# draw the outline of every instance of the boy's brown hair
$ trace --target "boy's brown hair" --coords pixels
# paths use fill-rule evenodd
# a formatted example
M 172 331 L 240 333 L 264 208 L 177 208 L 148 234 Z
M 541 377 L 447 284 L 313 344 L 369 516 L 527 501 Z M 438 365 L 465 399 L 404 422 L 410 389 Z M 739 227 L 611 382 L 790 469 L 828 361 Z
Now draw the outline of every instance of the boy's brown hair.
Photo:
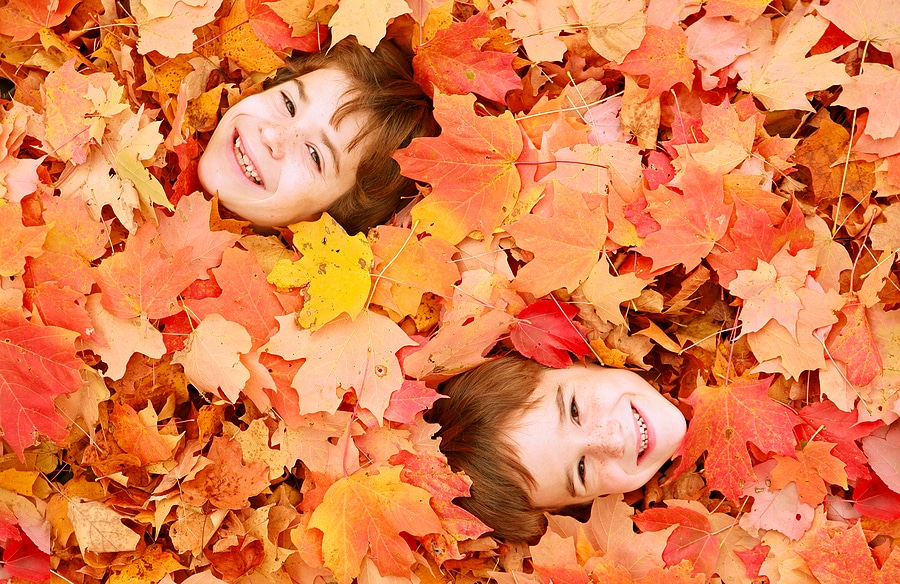
M 440 447 L 454 471 L 462 471 L 472 480 L 471 497 L 455 499 L 455 503 L 472 513 L 492 528 L 496 537 L 507 540 L 534 540 L 542 534 L 546 525 L 544 510 L 534 508 L 526 491 L 534 486 L 534 479 L 520 461 L 507 436 L 514 423 L 536 403 L 532 396 L 546 367 L 517 355 L 502 357 L 445 381 L 439 388 L 449 399 L 437 400 L 429 414 L 429 422 L 440 424 L 441 428 L 437 435 L 441 440 Z
M 413 79 L 411 62 L 392 41 L 382 41 L 374 52 L 359 44 L 354 37 L 347 37 L 327 50 L 292 57 L 263 87 L 268 88 L 316 70 L 327 68 L 343 71 L 350 78 L 349 99 L 335 113 L 331 123 L 337 124 L 348 115 L 360 113 L 369 118 L 349 146 L 350 150 L 360 146 L 365 148 L 357 174 L 355 186 L 333 203 L 327 212 L 351 234 L 387 221 L 400 205 L 402 198 L 414 196 L 417 191 L 414 181 L 401 175 L 399 166 L 392 156 L 396 150 L 406 147 L 416 137 L 437 135 L 439 128 L 433 118 L 431 100 Z

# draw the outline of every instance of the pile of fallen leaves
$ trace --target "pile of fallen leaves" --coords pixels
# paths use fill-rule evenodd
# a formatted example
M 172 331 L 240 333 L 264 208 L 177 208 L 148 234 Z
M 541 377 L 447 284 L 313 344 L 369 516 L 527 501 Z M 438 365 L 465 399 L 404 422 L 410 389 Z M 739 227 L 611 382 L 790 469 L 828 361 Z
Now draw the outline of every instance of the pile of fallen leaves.
M 900 234 L 900 5 L 892 0 L 775 1 L 615 0 L 416 1 L 312 0 L 7 0 L 0 8 L 0 75 L 7 80 L 0 119 L 0 542 L 0 579 L 66 582 L 362 582 L 630 583 L 897 583 L 900 579 L 900 425 L 900 288 L 896 263 Z M 432 93 L 442 135 L 415 141 L 395 156 L 405 174 L 421 182 L 423 195 L 391 224 L 351 238 L 326 217 L 275 236 L 256 235 L 199 191 L 195 163 L 221 112 L 278 67 L 289 52 L 315 50 L 327 38 L 354 36 L 371 48 L 387 35 L 411 52 L 417 80 Z M 681 457 L 640 492 L 597 499 L 588 522 L 552 516 L 547 534 L 533 546 L 493 540 L 480 522 L 452 503 L 469 491 L 468 479 L 450 471 L 424 418 L 440 380 L 511 348 L 557 367 L 579 357 L 643 371 L 691 420 Z

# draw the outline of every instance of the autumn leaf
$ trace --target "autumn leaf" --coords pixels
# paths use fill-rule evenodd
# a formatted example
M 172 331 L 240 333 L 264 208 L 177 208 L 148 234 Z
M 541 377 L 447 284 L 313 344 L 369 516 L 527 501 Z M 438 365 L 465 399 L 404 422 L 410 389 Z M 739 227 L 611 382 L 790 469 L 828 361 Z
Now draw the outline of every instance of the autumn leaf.
M 639 297 L 641 292 L 651 283 L 640 278 L 633 273 L 627 273 L 616 275 L 610 273 L 607 261 L 601 259 L 592 269 L 588 277 L 580 288 L 598 316 L 613 324 L 626 326 L 626 322 L 621 310 L 621 304 Z
M 108 258 L 93 272 L 102 293 L 102 304 L 110 313 L 121 318 L 144 316 L 150 318 L 162 318 L 179 312 L 181 308 L 176 299 L 177 295 L 195 279 L 190 264 L 190 250 L 182 248 L 170 257 L 163 248 L 162 241 L 153 225 L 147 223 L 127 242 L 125 251 Z
M 883 368 L 882 360 L 870 328 L 865 307 L 858 303 L 846 303 L 841 310 L 843 325 L 835 328 L 826 340 L 829 355 L 832 359 L 843 362 L 847 365 L 847 379 L 852 383 L 860 385 L 866 385 L 882 372 Z
M 68 432 L 66 423 L 54 409 L 53 397 L 73 392 L 83 384 L 78 372 L 83 363 L 75 354 L 74 343 L 77 333 L 56 327 L 41 326 L 25 321 L 23 317 L 5 314 L 0 310 L 1 339 L 0 346 L 0 427 L 4 439 L 19 457 L 23 458 L 25 448 L 33 445 L 35 432 L 39 432 L 56 441 L 64 439 Z
M 196 38 L 192 30 L 211 23 L 221 4 L 221 0 L 207 0 L 195 3 L 178 1 L 168 3 L 168 9 L 163 13 L 153 13 L 154 2 L 148 0 L 138 0 L 131 6 L 139 31 L 138 51 L 142 54 L 147 54 L 154 50 L 165 57 L 173 58 L 180 54 L 189 53 L 193 50 L 193 44 Z
M 349 35 L 354 35 L 362 45 L 373 51 L 384 36 L 389 19 L 395 18 L 410 11 L 409 5 L 401 0 L 388 0 L 380 2 L 374 2 L 363 0 L 350 0 L 341 3 L 329 22 L 332 32 L 332 43 L 336 43 Z
M 109 420 L 116 440 L 125 451 L 138 456 L 142 465 L 167 460 L 172 456 L 172 448 L 159 434 L 158 430 L 155 426 L 149 427 L 137 412 L 127 404 L 114 404 Z
M 297 314 L 298 324 L 315 331 L 344 313 L 355 319 L 364 309 L 370 287 L 369 270 L 373 257 L 371 249 L 362 233 L 350 237 L 339 224 L 325 212 L 316 222 L 299 223 L 292 226 L 294 232 L 293 245 L 303 255 L 299 261 L 279 260 L 266 279 L 282 289 L 306 286 L 306 294 L 309 298 Z
M 219 388 L 231 402 L 236 402 L 240 391 L 251 375 L 246 367 L 240 362 L 240 355 L 249 352 L 252 347 L 252 339 L 246 329 L 240 324 L 229 321 L 220 315 L 215 313 L 206 317 L 191 333 L 185 344 L 185 349 L 174 353 L 173 362 L 183 365 L 186 376 L 202 391 L 215 394 Z
M 352 388 L 355 392 L 359 405 L 373 414 L 380 423 L 388 406 L 392 392 L 400 388 L 403 376 L 395 353 L 403 347 L 414 344 L 400 328 L 386 317 L 367 310 L 353 321 L 344 315 L 314 332 L 288 327 L 282 321 L 282 328 L 263 349 L 289 359 L 306 359 L 291 384 L 300 394 L 300 408 L 302 413 L 328 412 L 333 414 L 340 405 L 345 392 Z
M 249 506 L 248 498 L 261 492 L 268 484 L 268 468 L 264 462 L 255 461 L 245 465 L 242 461 L 242 451 L 239 443 L 224 437 L 218 436 L 213 439 L 207 458 L 213 463 L 203 468 L 182 484 L 182 499 L 190 505 L 201 506 L 208 503 L 222 509 L 243 509 Z
M 863 534 L 861 524 L 857 523 L 854 527 L 820 528 L 811 535 L 809 548 L 799 551 L 799 555 L 805 559 L 809 569 L 822 584 L 835 584 L 848 581 L 862 583 L 875 583 L 879 580 L 875 563 Z
M 0 34 L 8 36 L 15 42 L 26 41 L 39 32 L 43 27 L 52 28 L 57 26 L 64 22 L 78 2 L 77 0 L 66 0 L 57 4 L 47 4 L 22 0 L 13 0 L 0 9 Z
M 435 97 L 435 118 L 442 128 L 442 134 L 435 138 L 416 138 L 409 147 L 398 151 L 394 157 L 398 162 L 404 175 L 414 179 L 431 183 L 433 192 L 413 208 L 413 220 L 419 222 L 418 230 L 428 232 L 452 244 L 457 244 L 473 231 L 491 233 L 511 213 L 521 182 L 514 164 L 522 150 L 522 139 L 511 114 L 479 117 L 473 112 L 474 96 L 449 96 L 438 93 Z
M 769 398 L 767 392 L 773 378 L 757 380 L 738 379 L 727 385 L 698 387 L 687 401 L 694 407 L 693 419 L 681 448 L 682 462 L 677 471 L 682 471 L 695 462 L 703 452 L 707 450 L 706 467 L 710 488 L 721 491 L 729 499 L 736 500 L 740 497 L 744 482 L 754 479 L 747 443 L 751 442 L 763 451 L 788 456 L 792 456 L 794 443 L 792 431 L 794 420 L 789 410 Z
M 683 193 L 678 193 L 664 186 L 643 193 L 647 199 L 651 216 L 659 223 L 661 229 L 648 234 L 637 250 L 653 260 L 654 269 L 682 263 L 687 270 L 692 270 L 713 248 L 718 240 L 725 235 L 732 213 L 732 205 L 724 203 L 724 190 L 719 176 L 710 173 L 694 165 L 689 165 L 681 185 Z
M 536 252 L 535 258 L 520 269 L 513 284 L 516 289 L 527 292 L 539 297 L 564 286 L 571 293 L 586 279 L 597 262 L 606 240 L 608 227 L 606 217 L 598 210 L 591 210 L 580 193 L 559 188 L 554 200 L 554 215 L 547 217 L 530 214 L 509 225 L 507 229 L 520 248 Z
M 415 557 L 400 533 L 404 532 L 417 537 L 441 531 L 440 520 L 429 505 L 430 494 L 423 489 L 401 482 L 401 467 L 381 468 L 377 473 L 370 471 L 362 471 L 334 483 L 327 492 L 323 501 L 312 513 L 309 527 L 323 532 L 323 552 L 325 564 L 333 572 L 339 584 L 348 584 L 360 573 L 362 560 L 367 553 L 376 563 L 381 574 L 391 576 L 408 576 Z
M 837 0 L 825 6 L 817 7 L 816 11 L 836 25 L 841 30 L 853 38 L 862 41 L 870 41 L 878 48 L 882 50 L 892 44 L 896 44 L 900 38 L 896 24 L 900 16 L 900 7 L 889 0 L 878 0 L 863 2 L 856 0 Z
M 830 453 L 836 444 L 818 441 L 808 443 L 791 457 L 775 456 L 778 463 L 772 472 L 772 488 L 781 489 L 789 482 L 794 482 L 797 486 L 801 501 L 812 506 L 822 503 L 827 493 L 827 484 L 835 484 L 847 489 L 847 475 L 844 469 L 844 464 Z
M 0 204 L 0 259 L 0 276 L 11 276 L 20 275 L 24 270 L 27 257 L 39 257 L 42 253 L 42 248 L 49 231 L 46 227 L 25 226 L 22 222 L 22 210 L 20 205 L 16 203 Z
M 649 25 L 639 47 L 629 53 L 617 67 L 621 71 L 635 76 L 644 75 L 649 77 L 649 86 L 645 101 L 649 100 L 670 89 L 679 82 L 690 88 L 693 82 L 694 62 L 686 54 L 687 37 L 679 25 L 665 29 Z
M 578 310 L 573 306 L 552 300 L 543 300 L 531 304 L 518 314 L 510 334 L 510 339 L 517 350 L 523 355 L 550 367 L 564 368 L 571 364 L 570 351 L 580 357 L 587 355 L 591 352 L 583 333 L 571 319 L 577 314 Z
M 249 334 L 252 341 L 251 349 L 257 349 L 267 340 L 276 328 L 276 317 L 283 315 L 286 311 L 281 303 L 275 287 L 267 282 L 267 277 L 253 253 L 229 246 L 223 253 L 221 265 L 211 270 L 217 283 L 222 289 L 221 294 L 212 298 L 186 299 L 184 303 L 195 317 L 202 320 L 213 314 L 228 315 L 228 320 L 242 326 Z
M 741 77 L 737 87 L 754 95 L 770 110 L 795 109 L 805 111 L 814 111 L 806 97 L 805 93 L 849 82 L 849 77 L 842 66 L 831 61 L 845 51 L 841 47 L 827 53 L 806 57 L 809 50 L 827 29 L 827 23 L 811 15 L 804 16 L 804 9 L 798 5 L 787 17 L 773 43 L 770 27 L 759 27 L 750 40 L 751 51 L 735 60 L 734 67 Z
M 139 534 L 125 526 L 122 522 L 125 517 L 98 501 L 90 501 L 73 498 L 68 502 L 68 515 L 71 521 L 79 546 L 83 552 L 91 551 L 97 553 L 125 551 L 133 550 L 141 538 Z
M 589 0 L 574 0 L 572 5 L 580 19 L 580 23 L 588 29 L 590 44 L 599 54 L 620 64 L 629 52 L 638 48 L 645 34 L 646 15 L 643 10 L 642 2 L 638 0 L 617 0 L 602 5 Z
M 492 31 L 486 12 L 482 12 L 463 22 L 456 23 L 449 28 L 438 31 L 434 39 L 419 48 L 413 62 L 417 82 L 428 90 L 433 86 L 443 94 L 460 95 L 475 93 L 504 104 L 507 92 L 523 87 L 521 80 L 512 67 L 514 54 L 482 49 Z

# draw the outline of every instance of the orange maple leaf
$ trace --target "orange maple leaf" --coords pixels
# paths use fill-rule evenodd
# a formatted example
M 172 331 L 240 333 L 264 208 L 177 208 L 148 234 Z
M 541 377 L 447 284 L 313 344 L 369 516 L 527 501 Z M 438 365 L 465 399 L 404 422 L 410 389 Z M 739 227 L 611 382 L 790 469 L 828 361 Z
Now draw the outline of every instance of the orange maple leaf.
M 835 484 L 847 489 L 847 476 L 844 463 L 832 455 L 831 451 L 837 444 L 819 441 L 812 441 L 794 454 L 797 458 L 775 455 L 778 465 L 771 471 L 772 489 L 782 489 L 790 482 L 794 482 L 797 486 L 800 498 L 804 502 L 814 507 L 823 502 L 827 493 L 826 484 Z
M 204 467 L 191 478 L 182 484 L 182 500 L 189 505 L 201 506 L 208 503 L 222 509 L 243 509 L 249 506 L 249 497 L 256 495 L 269 486 L 267 465 L 260 461 L 254 461 L 246 465 L 242 461 L 242 450 L 239 442 L 217 435 L 213 439 L 207 458 L 213 463 Z
M 308 526 L 323 533 L 322 546 L 325 566 L 332 570 L 339 584 L 349 584 L 360 572 L 363 559 L 366 554 L 375 562 L 382 576 L 408 577 L 415 558 L 401 531 L 417 537 L 441 532 L 441 522 L 429 504 L 430 495 L 426 490 L 401 482 L 401 467 L 381 468 L 377 473 L 362 471 L 337 481 L 327 491 L 322 502 L 313 512 Z
M 439 137 L 418 138 L 394 155 L 404 175 L 414 179 L 431 183 L 434 191 L 412 209 L 413 220 L 419 222 L 418 231 L 426 231 L 455 245 L 475 229 L 488 235 L 509 215 L 521 186 L 521 181 L 515 163 L 523 147 L 521 134 L 511 113 L 505 112 L 499 117 L 476 116 L 473 108 L 475 95 L 449 96 L 438 93 L 435 97 L 435 117 L 443 131 Z
M 686 55 L 687 37 L 679 25 L 674 25 L 667 29 L 649 25 L 638 49 L 630 52 L 620 64 L 613 67 L 634 76 L 644 75 L 649 77 L 648 93 L 644 99 L 645 102 L 668 90 L 679 82 L 688 88 L 692 86 L 695 66 L 693 60 Z
M 695 409 L 681 450 L 682 460 L 677 472 L 687 469 L 704 451 L 708 451 L 706 466 L 709 488 L 721 491 L 730 500 L 736 500 L 741 496 L 744 482 L 755 479 L 747 443 L 751 442 L 763 451 L 789 456 L 793 455 L 795 442 L 792 430 L 795 416 L 787 408 L 767 396 L 773 377 L 760 380 L 738 379 L 729 384 L 711 387 L 705 386 L 697 388 L 687 400 Z

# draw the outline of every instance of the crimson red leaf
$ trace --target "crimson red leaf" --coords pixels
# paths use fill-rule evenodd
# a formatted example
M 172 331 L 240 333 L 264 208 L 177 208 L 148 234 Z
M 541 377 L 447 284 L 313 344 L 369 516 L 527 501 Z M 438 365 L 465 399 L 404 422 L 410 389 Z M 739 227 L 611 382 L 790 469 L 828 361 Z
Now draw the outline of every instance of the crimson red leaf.
M 552 300 L 541 300 L 530 305 L 519 313 L 518 320 L 513 326 L 510 336 L 514 346 L 521 354 L 550 367 L 563 368 L 572 363 L 568 351 L 580 356 L 588 355 L 591 351 L 576 323 L 571 320 L 579 312 L 575 307 Z

